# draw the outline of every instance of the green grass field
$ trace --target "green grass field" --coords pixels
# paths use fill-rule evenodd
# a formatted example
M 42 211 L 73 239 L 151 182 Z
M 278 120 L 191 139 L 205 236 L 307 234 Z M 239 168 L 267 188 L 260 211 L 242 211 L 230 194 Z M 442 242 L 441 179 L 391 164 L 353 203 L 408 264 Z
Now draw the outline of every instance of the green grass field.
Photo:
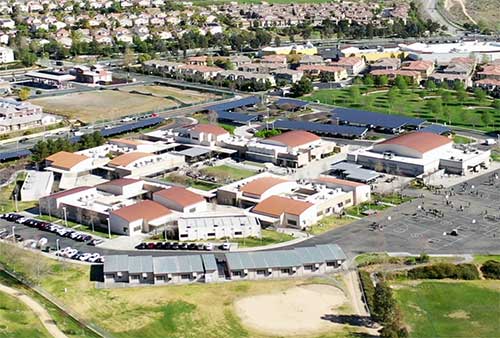
M 491 100 L 487 98 L 484 102 L 480 102 L 475 98 L 473 94 L 468 93 L 466 98 L 461 102 L 456 98 L 454 91 L 448 91 L 451 95 L 449 102 L 443 102 L 440 114 L 433 113 L 428 102 L 435 99 L 439 95 L 439 91 L 431 91 L 420 89 L 408 89 L 404 91 L 399 91 L 391 102 L 387 91 L 375 91 L 367 96 L 360 96 L 359 99 L 353 99 L 348 88 L 344 89 L 327 89 L 315 91 L 310 95 L 302 97 L 302 99 L 336 106 L 356 108 L 391 114 L 403 115 L 427 119 L 430 122 L 447 123 L 451 122 L 451 126 L 458 126 L 478 129 L 489 131 L 500 128 L 500 110 L 491 108 Z M 491 117 L 491 121 L 487 126 L 482 118 L 483 112 L 488 112 Z M 366 87 L 361 86 L 360 89 L 363 94 L 366 90 Z M 445 110 L 449 110 L 449 116 L 445 114 Z
M 16 186 L 16 184 L 19 184 L 19 188 L 22 184 L 22 180 L 23 182 L 26 174 L 18 174 L 17 178 L 10 184 L 0 189 L 0 213 L 7 213 L 16 211 L 16 205 L 15 201 L 13 197 L 13 193 Z M 17 201 L 17 207 L 19 211 L 20 211 L 32 208 L 38 205 L 36 201 L 25 202 Z M 19 183 L 16 183 L 17 180 Z M 17 198 L 20 199 L 20 197 Z
M 470 138 L 458 135 L 453 135 L 453 142 L 457 144 L 469 144 L 473 142 L 474 141 Z
M 288 234 L 283 233 L 271 230 L 262 230 L 261 233 L 262 238 L 245 238 L 231 239 L 230 242 L 238 243 L 238 247 L 253 247 L 262 246 L 280 243 L 292 240 L 295 238 Z
M 336 215 L 329 216 L 323 217 L 320 221 L 313 225 L 309 228 L 308 233 L 314 235 L 318 235 L 331 230 L 341 227 L 350 223 L 355 220 L 351 218 L 345 218 L 347 217 L 340 218 Z
M 500 330 L 500 324 L 498 320 L 500 301 L 500 282 L 494 281 L 452 282 L 447 281 L 435 282 L 425 281 L 416 285 L 402 283 L 395 285 L 395 294 L 403 312 L 404 321 L 409 325 L 410 337 L 417 338 L 442 337 L 467 338 L 471 337 L 480 338 L 488 338 L 497 337 Z
M 241 180 L 252 176 L 256 174 L 256 172 L 251 170 L 236 168 L 226 165 L 222 165 L 220 166 L 212 167 L 208 167 L 201 169 L 201 173 L 205 175 L 209 175 L 220 179 Z
M 474 255 L 474 263 L 478 264 L 482 264 L 489 260 L 495 260 L 500 262 L 500 255 Z
M 35 313 L 19 300 L 7 294 L 0 292 L 0 337 L 15 337 L 22 338 L 41 337 L 39 338 L 47 337 L 51 337 L 37 317 Z

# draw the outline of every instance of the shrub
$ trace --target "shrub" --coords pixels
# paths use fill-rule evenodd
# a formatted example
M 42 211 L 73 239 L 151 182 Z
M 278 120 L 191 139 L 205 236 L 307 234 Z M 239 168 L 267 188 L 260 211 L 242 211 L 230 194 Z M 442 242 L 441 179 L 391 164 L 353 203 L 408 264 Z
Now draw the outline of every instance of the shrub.
M 370 274 L 366 271 L 360 270 L 359 273 L 362 288 L 363 288 L 365 294 L 368 307 L 371 313 L 373 311 L 375 288 L 370 277 Z
M 437 263 L 437 264 L 414 268 L 408 271 L 408 278 L 413 279 L 442 279 L 446 278 L 457 279 L 472 280 L 479 279 L 479 273 L 475 265 L 471 264 L 460 264 L 456 265 L 449 263 Z
M 500 262 L 493 260 L 488 260 L 480 268 L 485 278 L 492 279 L 500 279 Z

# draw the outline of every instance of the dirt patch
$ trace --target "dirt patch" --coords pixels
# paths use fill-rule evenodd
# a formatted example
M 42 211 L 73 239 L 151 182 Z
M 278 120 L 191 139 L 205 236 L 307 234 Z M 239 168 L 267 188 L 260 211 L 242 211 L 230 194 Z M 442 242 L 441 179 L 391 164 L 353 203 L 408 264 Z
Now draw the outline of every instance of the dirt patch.
M 468 313 L 462 310 L 460 310 L 451 313 L 447 315 L 447 317 L 455 319 L 468 319 L 470 318 Z
M 339 308 L 346 303 L 347 299 L 343 292 L 334 286 L 313 284 L 294 287 L 279 293 L 267 294 L 248 297 L 238 300 L 235 304 L 236 312 L 241 319 L 244 325 L 266 334 L 287 335 L 301 335 L 330 330 L 336 327 L 341 328 L 343 324 L 336 324 L 321 318 L 326 315 L 339 314 Z

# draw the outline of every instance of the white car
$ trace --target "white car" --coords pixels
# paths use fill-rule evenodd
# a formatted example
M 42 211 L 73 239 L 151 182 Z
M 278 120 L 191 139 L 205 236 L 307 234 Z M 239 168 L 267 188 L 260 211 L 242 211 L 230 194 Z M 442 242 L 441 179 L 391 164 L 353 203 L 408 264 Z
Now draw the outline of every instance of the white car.
M 89 262 L 94 263 L 100 259 L 101 257 L 101 255 L 97 253 L 93 253 L 87 260 Z
M 229 251 L 231 247 L 231 243 L 223 243 L 221 246 L 222 251 L 223 250 L 225 250 Z
M 204 249 L 208 251 L 212 251 L 214 248 L 212 243 L 207 243 L 205 244 L 204 245 Z
M 79 257 L 80 262 L 81 261 L 87 261 L 91 256 L 92 258 L 92 254 L 90 253 L 85 253 L 83 254 Z

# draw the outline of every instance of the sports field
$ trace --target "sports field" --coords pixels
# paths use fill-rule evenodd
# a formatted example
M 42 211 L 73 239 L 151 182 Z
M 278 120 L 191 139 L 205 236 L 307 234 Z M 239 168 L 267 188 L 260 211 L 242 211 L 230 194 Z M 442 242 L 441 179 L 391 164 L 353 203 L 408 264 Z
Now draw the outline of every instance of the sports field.
M 305 100 L 343 107 L 347 107 L 391 114 L 423 118 L 431 122 L 443 123 L 488 131 L 500 129 L 500 109 L 492 108 L 493 102 L 488 96 L 480 100 L 471 93 L 466 93 L 465 97 L 458 98 L 458 94 L 454 90 L 434 91 L 414 88 L 393 92 L 397 95 L 392 95 L 386 90 L 379 90 L 365 95 L 365 88 L 360 86 L 360 92 L 354 97 L 352 89 L 328 89 L 315 91 L 310 95 L 301 98 Z
M 191 104 L 204 102 L 217 97 L 216 95 L 207 92 L 203 92 L 192 90 L 185 90 L 174 87 L 170 87 L 161 85 L 139 85 L 135 86 L 129 86 L 121 88 L 120 91 L 127 92 L 136 91 L 142 93 L 148 93 L 153 95 L 157 97 L 162 97 L 170 99 L 174 98 L 175 99 L 185 104 Z
M 402 309 L 404 322 L 409 326 L 410 337 L 417 338 L 440 337 L 469 338 L 469 337 L 484 338 L 497 337 L 500 330 L 500 324 L 498 320 L 500 293 L 500 281 L 478 281 L 459 282 L 443 281 L 432 281 L 400 283 L 393 285 L 396 297 Z
M 132 94 L 126 92 L 107 90 L 89 92 L 75 93 L 57 96 L 39 98 L 30 100 L 31 103 L 42 106 L 45 112 L 49 112 L 86 122 L 92 122 L 115 119 L 120 117 L 176 107 L 180 105 L 176 102 L 168 99 L 138 94 Z

